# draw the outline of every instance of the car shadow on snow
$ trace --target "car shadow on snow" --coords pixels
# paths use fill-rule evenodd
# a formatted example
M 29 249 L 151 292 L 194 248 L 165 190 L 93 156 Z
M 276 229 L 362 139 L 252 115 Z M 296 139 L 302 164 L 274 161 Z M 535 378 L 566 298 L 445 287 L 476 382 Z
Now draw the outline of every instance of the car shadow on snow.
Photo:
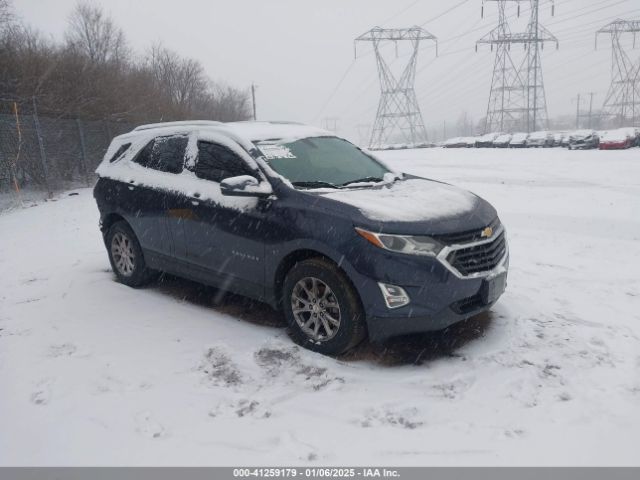
M 376 343 L 364 342 L 340 358 L 346 361 L 367 361 L 386 366 L 419 365 L 444 358 L 459 358 L 466 361 L 465 355 L 458 351 L 466 345 L 485 336 L 492 323 L 492 312 L 486 312 L 453 325 L 444 330 L 396 337 L 390 339 L 382 343 Z
M 486 312 L 454 325 L 444 330 L 398 337 L 390 339 L 382 343 L 371 343 L 366 340 L 354 349 L 340 356 L 339 360 L 347 362 L 368 362 L 383 366 L 421 365 L 438 359 L 455 357 L 465 359 L 464 355 L 458 352 L 462 347 L 484 336 L 492 324 L 492 312 Z M 170 275 L 162 275 L 154 288 L 181 301 L 212 309 L 217 312 L 227 314 L 253 324 L 282 329 L 286 328 L 286 322 L 283 315 L 268 305 L 251 299 Z
M 282 315 L 267 304 L 244 297 L 195 282 L 169 275 L 163 274 L 157 283 L 155 288 L 181 301 L 204 307 L 211 308 L 217 312 L 227 314 L 256 325 L 285 328 L 286 323 Z

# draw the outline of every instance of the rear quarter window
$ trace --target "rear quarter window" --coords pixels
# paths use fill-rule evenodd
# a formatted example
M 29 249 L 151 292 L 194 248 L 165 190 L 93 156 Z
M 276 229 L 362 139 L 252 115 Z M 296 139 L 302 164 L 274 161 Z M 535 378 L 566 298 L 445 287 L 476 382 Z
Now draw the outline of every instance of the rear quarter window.
M 121 158 L 126 151 L 130 148 L 131 144 L 132 143 L 126 143 L 122 145 L 121 145 L 118 149 L 110 159 L 109 162 L 112 163 Z
M 188 141 L 188 136 L 169 136 L 165 137 L 158 137 L 147 144 L 139 153 L 133 161 L 145 167 L 164 172 L 177 174 L 181 173 L 183 169 L 185 152 Z

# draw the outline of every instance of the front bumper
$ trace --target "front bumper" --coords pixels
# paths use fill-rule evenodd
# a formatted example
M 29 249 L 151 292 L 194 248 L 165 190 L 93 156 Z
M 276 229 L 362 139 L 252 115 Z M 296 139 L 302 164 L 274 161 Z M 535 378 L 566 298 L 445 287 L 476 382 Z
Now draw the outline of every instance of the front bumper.
M 428 316 L 408 317 L 396 317 L 392 318 L 382 317 L 372 317 L 368 319 L 368 330 L 370 342 L 381 342 L 392 337 L 441 330 L 479 314 L 490 309 L 495 302 L 484 305 L 481 304 L 466 313 L 457 313 L 451 307 L 447 307 L 436 313 Z
M 509 257 L 508 249 L 495 268 L 482 274 L 462 276 L 436 259 L 417 259 L 409 255 L 391 254 L 376 248 L 371 254 L 378 253 L 373 263 L 376 267 L 374 272 L 358 272 L 359 278 L 354 278 L 354 283 L 358 288 L 365 310 L 370 341 L 378 342 L 395 336 L 439 330 L 488 310 L 497 301 L 497 297 L 488 300 L 482 296 L 483 289 L 489 280 L 504 275 L 505 282 L 508 271 Z M 378 281 L 401 287 L 406 291 L 411 301 L 408 305 L 394 309 L 387 308 L 378 286 Z
M 609 142 L 607 143 L 600 143 L 599 148 L 601 150 L 610 150 L 627 149 L 631 147 L 631 144 L 628 142 Z
M 580 150 L 595 149 L 599 148 L 599 145 L 594 142 L 576 142 L 574 143 L 569 143 L 568 147 L 569 149 Z

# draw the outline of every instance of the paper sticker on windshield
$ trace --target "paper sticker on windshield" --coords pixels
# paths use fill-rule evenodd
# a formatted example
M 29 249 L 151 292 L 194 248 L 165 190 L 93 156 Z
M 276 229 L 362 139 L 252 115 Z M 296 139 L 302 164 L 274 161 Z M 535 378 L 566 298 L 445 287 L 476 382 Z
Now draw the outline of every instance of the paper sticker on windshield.
M 280 159 L 293 159 L 297 158 L 290 150 L 288 147 L 279 145 L 261 145 L 258 147 L 267 160 Z

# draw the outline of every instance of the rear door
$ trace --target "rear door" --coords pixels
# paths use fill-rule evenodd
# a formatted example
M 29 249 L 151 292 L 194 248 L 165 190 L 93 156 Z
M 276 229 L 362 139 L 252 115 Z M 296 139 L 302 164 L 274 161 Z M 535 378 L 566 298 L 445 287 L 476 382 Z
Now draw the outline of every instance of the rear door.
M 168 257 L 173 254 L 173 243 L 168 224 L 168 210 L 169 198 L 172 184 L 176 182 L 183 169 L 185 151 L 187 143 L 187 137 L 183 135 L 157 137 L 148 143 L 132 161 L 146 168 L 144 177 L 130 181 L 126 186 L 122 186 L 127 206 L 128 220 L 141 244 L 144 250 Z

